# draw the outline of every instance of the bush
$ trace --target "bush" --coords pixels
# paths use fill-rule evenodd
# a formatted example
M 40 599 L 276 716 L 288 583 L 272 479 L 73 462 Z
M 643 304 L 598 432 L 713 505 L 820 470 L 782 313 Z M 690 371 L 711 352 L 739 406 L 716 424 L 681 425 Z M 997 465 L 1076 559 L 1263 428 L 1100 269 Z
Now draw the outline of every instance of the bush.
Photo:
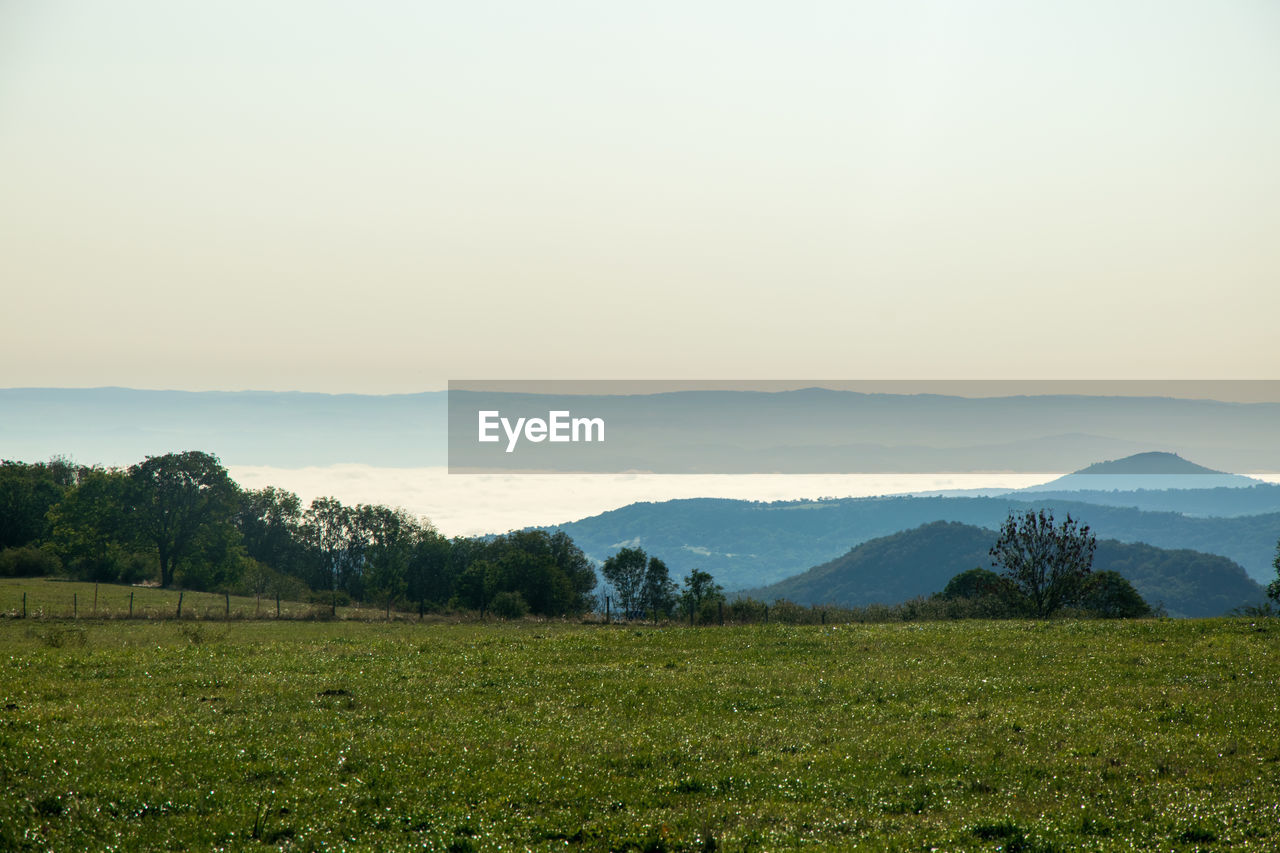
M 519 619 L 526 615 L 529 608 L 523 596 L 519 592 L 505 591 L 497 594 L 493 599 L 490 606 L 491 611 L 501 619 Z
M 0 552 L 0 576 L 9 577 L 31 577 L 55 575 L 61 571 L 62 564 L 58 557 L 51 551 L 30 546 L 24 546 L 13 548 L 7 548 Z
M 336 606 L 343 607 L 351 606 L 351 599 L 350 595 L 343 591 L 324 590 L 312 592 L 308 596 L 307 601 L 312 604 L 329 606 L 333 604 L 336 596 Z
M 1152 609 L 1127 579 L 1113 571 L 1103 571 L 1090 574 L 1083 584 L 1078 606 L 1084 610 L 1103 618 L 1132 618 L 1152 616 Z

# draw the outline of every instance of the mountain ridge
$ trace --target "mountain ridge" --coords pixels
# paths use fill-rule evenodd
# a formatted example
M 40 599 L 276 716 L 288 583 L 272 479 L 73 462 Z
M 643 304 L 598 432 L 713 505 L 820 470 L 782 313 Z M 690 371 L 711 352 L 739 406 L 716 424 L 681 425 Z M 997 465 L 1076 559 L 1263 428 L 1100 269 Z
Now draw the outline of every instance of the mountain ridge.
M 767 587 L 744 590 L 740 594 L 769 602 L 781 598 L 809 605 L 864 606 L 875 603 L 890 605 L 939 592 L 954 575 L 975 567 L 992 568 L 988 550 L 998 536 L 995 530 L 954 522 L 938 521 L 863 542 L 839 557 Z M 1263 587 L 1251 579 L 1239 565 L 1223 557 L 1185 549 L 1163 549 L 1141 543 L 1100 540 L 1094 556 L 1093 571 L 1116 571 L 1129 580 L 1150 605 L 1162 604 L 1173 616 L 1218 616 L 1236 607 L 1261 603 L 1265 598 Z

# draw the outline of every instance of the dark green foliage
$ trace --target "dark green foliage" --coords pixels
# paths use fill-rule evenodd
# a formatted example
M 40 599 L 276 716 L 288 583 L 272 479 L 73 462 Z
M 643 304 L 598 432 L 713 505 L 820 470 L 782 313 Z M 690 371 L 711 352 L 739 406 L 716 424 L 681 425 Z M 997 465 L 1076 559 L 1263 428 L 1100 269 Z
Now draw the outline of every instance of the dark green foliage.
M 942 598 L 947 599 L 965 598 L 970 599 L 999 594 L 1004 586 L 1001 577 L 993 571 L 979 567 L 975 567 L 953 577 L 940 594 Z
M 493 598 L 503 592 L 519 593 L 531 613 L 549 616 L 577 615 L 590 608 L 590 592 L 596 583 L 594 570 L 587 559 L 565 534 L 526 530 L 487 539 L 453 540 L 453 560 L 441 562 L 459 569 L 451 588 L 452 601 L 458 606 L 474 609 L 489 609 Z
M 67 460 L 56 458 L 47 463 L 0 462 L 0 549 L 39 544 L 47 539 L 52 531 L 48 518 L 49 510 L 57 504 L 75 481 L 75 467 Z
M 647 564 L 641 594 L 641 610 L 651 618 L 656 620 L 665 618 L 673 613 L 676 605 L 676 584 L 671 580 L 668 568 L 663 561 L 655 557 L 650 557 Z
M 684 586 L 681 596 L 681 608 L 685 615 L 692 614 L 706 622 L 704 611 L 710 607 L 715 607 L 724 600 L 723 588 L 715 582 L 712 574 L 694 568 L 684 580 Z
M 128 513 L 132 490 L 127 473 L 118 469 L 87 468 L 80 471 L 77 482 L 50 511 L 51 541 L 67 572 L 76 579 L 106 582 L 135 582 L 154 575 L 156 570 L 154 555 L 139 553 L 144 546 L 139 543 Z
M 197 450 L 147 457 L 145 461 L 129 468 L 129 502 L 125 521 L 139 539 L 155 549 L 159 563 L 161 587 L 170 587 L 180 566 L 188 572 L 193 584 L 214 584 L 229 580 L 239 556 L 237 551 L 239 534 L 233 523 L 237 508 L 237 487 L 215 456 Z
M 38 548 L 30 546 L 6 548 L 0 552 L 0 577 L 37 577 L 57 574 L 62 569 L 61 562 L 50 548 Z
M 1074 605 L 1087 612 L 1105 618 L 1138 618 L 1152 615 L 1152 609 L 1128 580 L 1115 571 L 1093 572 L 1084 582 Z
M 449 600 L 454 579 L 450 540 L 429 528 L 423 532 L 412 553 L 406 579 L 406 597 L 411 602 L 416 602 L 423 608 L 428 602 L 435 606 L 441 606 Z
M 243 490 L 238 493 L 238 508 L 236 520 L 247 556 L 273 568 L 279 572 L 303 577 L 311 559 L 303 529 L 303 513 L 300 500 L 296 494 L 273 486 L 256 490 Z
M 602 573 L 615 592 L 622 612 L 628 616 L 638 612 L 648 557 L 643 549 L 625 547 L 604 561 Z
M 1003 576 L 1011 581 L 1028 604 L 1032 615 L 1044 619 L 1075 600 L 1085 579 L 1091 571 L 1096 540 L 1087 524 L 1082 526 L 1068 514 L 1064 522 L 1057 525 L 1051 511 L 1042 509 L 1037 512 L 1010 513 L 989 553 L 994 567 L 1003 568 Z
M 518 619 L 528 614 L 528 606 L 520 592 L 508 591 L 496 593 L 491 604 L 491 610 L 497 616 L 504 619 Z

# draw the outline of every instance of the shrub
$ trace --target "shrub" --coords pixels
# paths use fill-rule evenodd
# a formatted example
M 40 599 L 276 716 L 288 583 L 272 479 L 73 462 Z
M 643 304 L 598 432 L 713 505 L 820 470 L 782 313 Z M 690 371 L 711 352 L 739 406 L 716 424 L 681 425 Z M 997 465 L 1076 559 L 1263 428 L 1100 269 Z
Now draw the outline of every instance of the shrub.
M 58 557 L 51 551 L 30 546 L 15 547 L 0 551 L 0 576 L 11 577 L 30 577 L 54 575 L 61 571 L 62 565 Z
M 311 604 L 329 606 L 334 604 L 336 595 L 336 606 L 343 607 L 350 606 L 351 602 L 351 598 L 349 594 L 343 591 L 324 590 L 311 592 L 306 600 Z
M 505 591 L 497 594 L 493 599 L 490 606 L 491 611 L 500 618 L 507 619 L 519 619 L 528 613 L 528 605 L 520 592 Z
M 1102 618 L 1135 618 L 1153 615 L 1151 608 L 1127 579 L 1113 571 L 1102 571 L 1090 575 L 1083 584 L 1078 604 L 1083 609 Z

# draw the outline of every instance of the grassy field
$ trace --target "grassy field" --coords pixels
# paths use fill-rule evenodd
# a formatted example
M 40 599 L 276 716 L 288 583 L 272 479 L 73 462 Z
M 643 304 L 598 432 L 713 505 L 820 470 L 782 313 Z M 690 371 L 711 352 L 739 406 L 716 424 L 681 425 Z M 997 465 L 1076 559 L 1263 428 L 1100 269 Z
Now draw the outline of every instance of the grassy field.
M 0 616 L 18 617 L 23 613 L 24 603 L 29 618 L 173 619 L 177 617 L 180 591 L 150 587 L 68 581 L 50 578 L 0 578 Z M 181 592 L 182 617 L 189 619 L 266 619 L 275 618 L 277 605 L 274 595 L 264 595 L 260 598 L 193 591 Z M 288 619 L 308 618 L 328 615 L 331 609 L 328 605 L 285 600 L 280 602 L 280 617 Z M 385 618 L 385 610 L 377 607 L 340 607 L 336 608 L 339 618 L 373 620 Z M 416 614 L 392 612 L 396 618 L 416 618 Z
M 1276 850 L 1280 845 L 1280 626 L 1275 620 L 1089 622 L 635 628 L 543 623 L 475 624 L 40 620 L 2 619 L 0 628 L 0 849 L 407 849 L 774 850 L 795 848 L 889 850 Z

